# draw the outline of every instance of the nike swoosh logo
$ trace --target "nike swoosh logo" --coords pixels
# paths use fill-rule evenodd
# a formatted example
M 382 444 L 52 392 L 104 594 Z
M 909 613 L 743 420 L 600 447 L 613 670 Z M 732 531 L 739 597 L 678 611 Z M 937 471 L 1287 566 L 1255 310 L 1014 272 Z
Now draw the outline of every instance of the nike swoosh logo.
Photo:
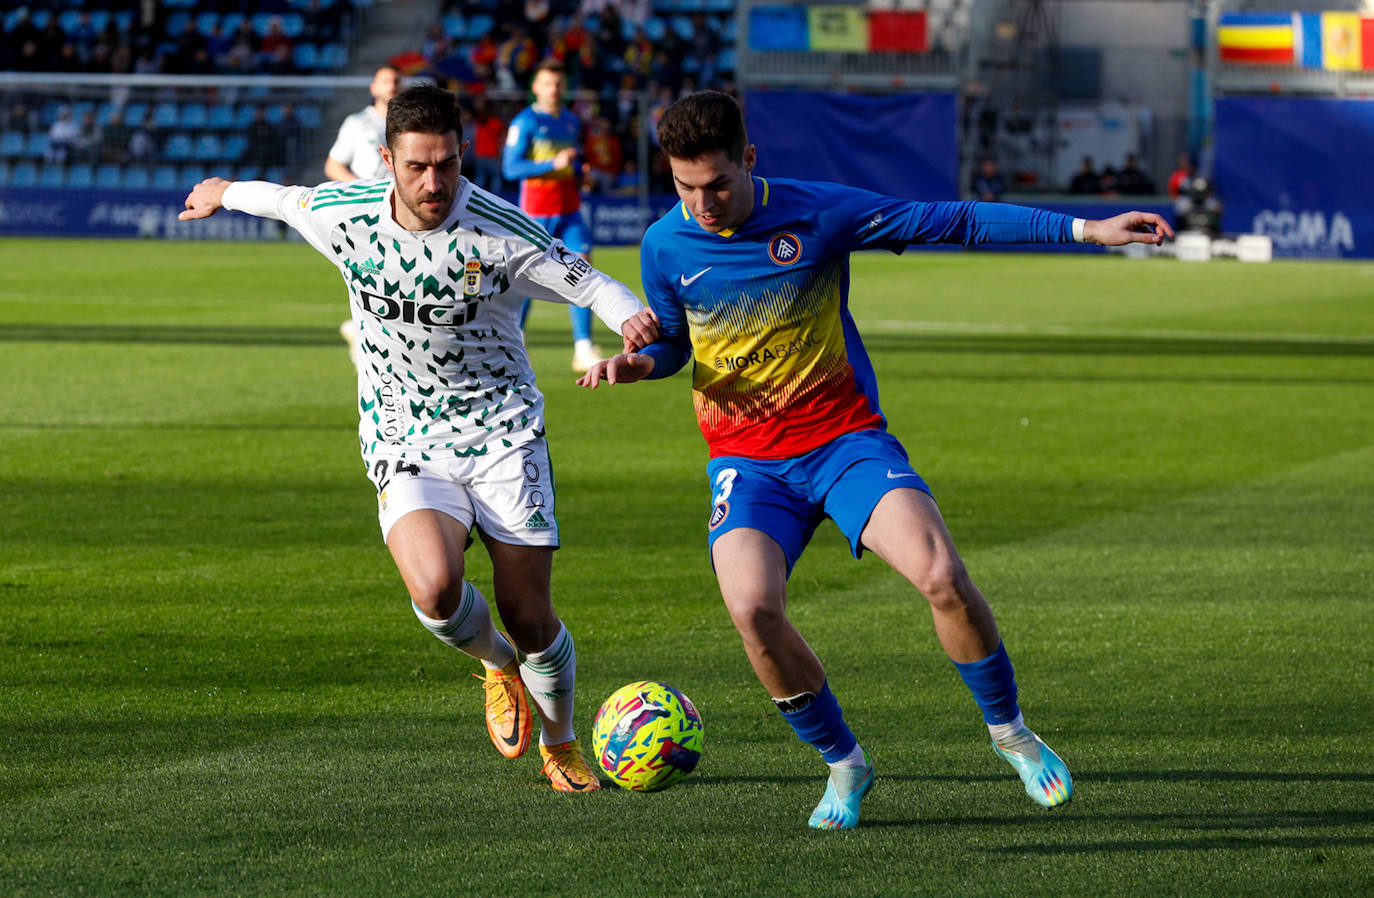
M 519 743 L 520 739 L 520 720 L 518 707 L 512 709 L 513 711 L 513 717 L 511 735 L 509 736 L 501 735 L 502 741 L 512 748 L 516 747 Z
M 898 479 L 908 477 L 919 477 L 919 474 L 907 472 L 901 473 L 896 473 L 889 469 L 886 475 L 888 479 Z
M 683 287 L 689 286 L 713 267 L 714 266 L 708 266 L 708 267 L 689 278 L 684 275 L 680 275 L 680 282 Z

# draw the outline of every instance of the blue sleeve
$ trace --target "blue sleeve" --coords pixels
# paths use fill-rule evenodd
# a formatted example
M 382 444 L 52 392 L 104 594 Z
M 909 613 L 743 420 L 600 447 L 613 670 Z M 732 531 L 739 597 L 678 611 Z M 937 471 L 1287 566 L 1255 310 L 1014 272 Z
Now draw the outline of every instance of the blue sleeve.
M 533 131 L 533 118 L 521 112 L 511 122 L 502 157 L 502 169 L 505 179 L 517 181 L 544 175 L 553 171 L 553 161 L 536 162 L 527 158 Z
M 883 248 L 899 252 L 907 245 L 925 243 L 964 244 L 1071 243 L 1073 217 L 1065 214 L 1008 204 L 979 202 L 925 202 L 902 200 L 856 189 L 836 187 L 826 191 L 835 195 L 821 197 L 817 205 L 830 211 L 822 214 L 832 217 L 831 225 L 848 239 L 848 249 Z
M 649 231 L 641 242 L 641 275 L 646 301 L 659 320 L 659 339 L 640 351 L 654 359 L 655 365 L 647 379 L 659 379 L 671 376 L 679 371 L 691 357 L 690 336 L 683 308 L 672 288 L 671 282 L 665 279 L 656 262 L 653 235 Z

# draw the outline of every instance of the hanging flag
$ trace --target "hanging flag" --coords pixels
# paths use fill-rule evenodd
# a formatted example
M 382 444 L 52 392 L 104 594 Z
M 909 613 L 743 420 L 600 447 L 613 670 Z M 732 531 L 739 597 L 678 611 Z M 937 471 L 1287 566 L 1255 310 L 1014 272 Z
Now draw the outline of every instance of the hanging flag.
M 1325 12 L 1321 14 L 1322 24 L 1322 67 L 1328 70 L 1339 71 L 1353 71 L 1360 70 L 1362 61 L 1362 31 L 1359 13 L 1343 12 Z
M 1224 13 L 1219 20 L 1218 31 L 1219 56 L 1222 62 L 1247 64 L 1284 65 L 1294 63 L 1294 23 L 1292 13 Z

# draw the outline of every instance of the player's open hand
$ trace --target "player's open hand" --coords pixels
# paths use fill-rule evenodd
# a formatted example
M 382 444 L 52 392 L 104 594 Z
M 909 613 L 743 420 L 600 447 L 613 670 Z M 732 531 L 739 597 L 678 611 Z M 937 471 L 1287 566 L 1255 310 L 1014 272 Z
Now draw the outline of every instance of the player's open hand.
M 654 342 L 658 339 L 658 321 L 651 308 L 643 308 L 622 325 L 623 352 L 630 353 L 635 352 Z
M 634 352 L 619 354 L 610 359 L 597 362 L 581 377 L 577 380 L 577 385 L 595 389 L 604 378 L 609 384 L 623 383 L 631 383 L 642 379 L 652 372 L 656 361 L 650 356 Z
M 222 199 L 224 191 L 231 182 L 220 177 L 214 177 L 202 181 L 193 188 L 185 200 L 186 211 L 181 212 L 178 217 L 182 221 L 207 218 L 222 208 Z
M 1155 213 L 1131 211 L 1103 220 L 1087 220 L 1084 226 L 1084 238 L 1086 242 L 1109 246 L 1119 246 L 1132 243 L 1160 244 L 1166 236 L 1171 238 L 1175 235 L 1173 229 L 1163 217 Z

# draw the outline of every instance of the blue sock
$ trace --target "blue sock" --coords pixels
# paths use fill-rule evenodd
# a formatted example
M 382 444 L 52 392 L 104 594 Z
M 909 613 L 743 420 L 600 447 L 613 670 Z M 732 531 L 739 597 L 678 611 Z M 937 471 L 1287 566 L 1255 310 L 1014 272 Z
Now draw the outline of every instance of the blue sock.
M 852 752 L 857 744 L 856 738 L 845 722 L 839 705 L 826 681 L 818 695 L 801 709 L 793 711 L 785 710 L 779 705 L 783 717 L 793 729 L 799 738 L 816 748 L 827 763 L 840 761 Z
M 997 651 L 982 660 L 967 663 L 953 662 L 981 709 L 986 724 L 1002 724 L 1014 721 L 1019 713 L 1014 672 L 1004 645 L 1000 644 Z
M 523 302 L 521 309 L 519 321 L 520 327 L 522 331 L 525 329 L 528 316 L 531 305 L 531 300 L 527 297 Z
M 592 312 L 590 308 L 585 308 L 569 305 L 569 311 L 573 340 L 590 340 L 592 335 Z

